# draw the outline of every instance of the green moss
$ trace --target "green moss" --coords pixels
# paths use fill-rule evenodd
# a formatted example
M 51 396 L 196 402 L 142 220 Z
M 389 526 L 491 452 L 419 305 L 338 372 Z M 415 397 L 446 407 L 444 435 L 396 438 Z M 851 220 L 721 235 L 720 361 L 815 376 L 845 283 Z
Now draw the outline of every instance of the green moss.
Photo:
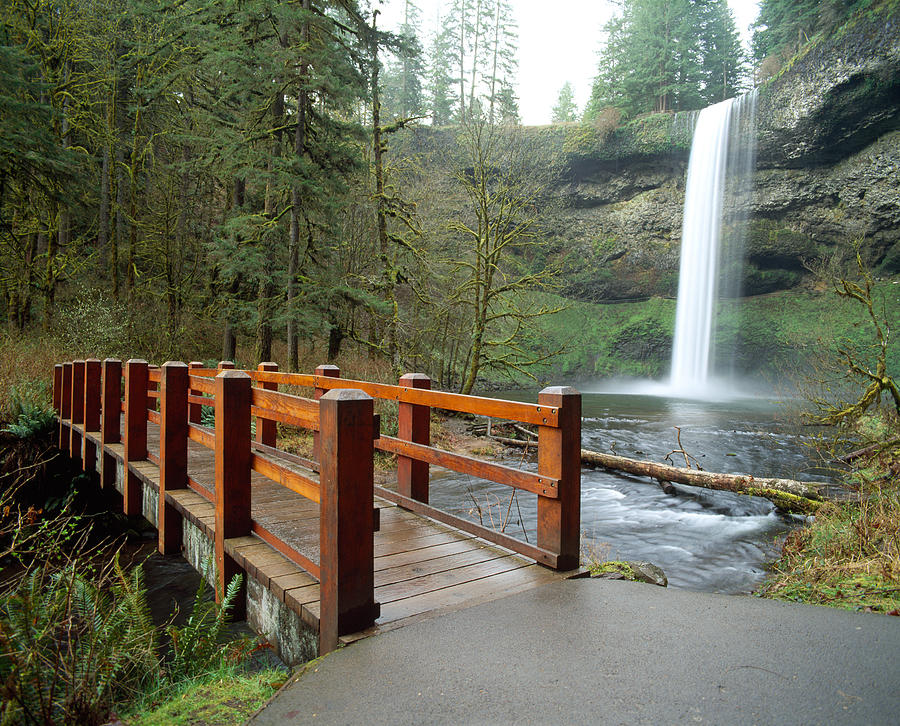
M 766 488 L 750 488 L 740 493 L 767 498 L 776 506 L 778 510 L 787 513 L 809 515 L 814 514 L 821 506 L 821 502 L 810 499 L 778 490 Z
M 588 569 L 592 576 L 595 576 L 607 573 L 621 573 L 627 580 L 636 581 L 637 577 L 633 569 L 627 562 L 621 561 L 607 561 L 588 564 Z
M 829 581 L 816 581 L 804 580 L 788 583 L 779 589 L 773 599 L 788 600 L 812 604 L 827 605 L 844 609 L 857 610 L 868 609 L 875 612 L 891 612 L 900 608 L 900 596 L 895 584 L 878 575 L 861 574 L 849 577 L 833 578 Z M 762 591 L 761 595 L 769 597 L 769 593 Z
M 589 124 L 581 124 L 566 127 L 566 133 L 563 142 L 562 149 L 564 153 L 577 156 L 590 157 L 598 155 L 610 134 L 609 130 L 595 127 Z

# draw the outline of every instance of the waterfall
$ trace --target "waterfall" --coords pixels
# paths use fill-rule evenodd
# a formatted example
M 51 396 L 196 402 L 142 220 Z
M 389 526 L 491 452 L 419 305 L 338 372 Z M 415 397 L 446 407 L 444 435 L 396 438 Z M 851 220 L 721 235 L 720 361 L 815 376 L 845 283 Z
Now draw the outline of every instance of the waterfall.
M 736 297 L 740 294 L 739 262 L 742 258 L 745 223 L 750 204 L 751 176 L 755 161 L 755 121 L 756 91 L 731 99 L 703 109 L 696 118 L 688 168 L 683 220 L 679 282 L 670 384 L 678 392 L 689 395 L 707 393 L 714 345 L 714 324 L 717 298 L 721 295 Z

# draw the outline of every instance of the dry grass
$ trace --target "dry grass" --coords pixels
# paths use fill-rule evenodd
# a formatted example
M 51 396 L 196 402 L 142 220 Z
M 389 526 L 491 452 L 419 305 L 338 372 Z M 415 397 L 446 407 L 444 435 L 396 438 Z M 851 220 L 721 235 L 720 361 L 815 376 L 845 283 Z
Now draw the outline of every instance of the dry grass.
M 0 334 L 0 421 L 9 421 L 15 418 L 18 413 L 17 408 L 22 402 L 36 404 L 42 407 L 50 407 L 53 366 L 62 360 L 64 355 L 59 344 L 53 339 L 41 337 L 10 336 Z

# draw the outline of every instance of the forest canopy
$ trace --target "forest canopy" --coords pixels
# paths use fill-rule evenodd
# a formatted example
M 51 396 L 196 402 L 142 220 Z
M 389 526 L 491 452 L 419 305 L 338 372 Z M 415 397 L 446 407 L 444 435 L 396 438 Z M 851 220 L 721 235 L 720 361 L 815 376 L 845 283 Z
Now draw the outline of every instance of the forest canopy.
M 288 367 L 297 368 L 301 340 L 335 358 L 348 341 L 366 355 L 388 361 L 392 370 L 417 368 L 447 387 L 472 387 L 474 373 L 517 371 L 548 353 L 532 346 L 530 323 L 546 309 L 539 295 L 556 287 L 557 261 L 537 218 L 530 217 L 556 172 L 557 158 L 548 162 L 521 199 L 510 191 L 526 187 L 510 174 L 529 139 L 517 132 L 518 33 L 510 0 L 446 0 L 430 33 L 414 0 L 400 0 L 403 20 L 395 32 L 382 29 L 376 7 L 360 0 L 186 0 L 174 3 L 155 0 L 8 0 L 0 12 L 0 296 L 8 331 L 62 334 L 80 320 L 82 355 L 141 354 L 157 358 L 234 357 L 239 338 L 251 352 L 246 363 L 270 359 L 283 343 Z M 614 106 L 616 121 L 648 112 L 698 108 L 734 94 L 749 85 L 748 65 L 726 0 L 627 0 L 599 38 L 600 62 L 585 121 Z M 753 44 L 757 60 L 833 23 L 866 1 L 816 3 L 763 0 Z M 483 208 L 504 198 L 528 212 L 527 234 L 511 237 Z M 580 120 L 571 89 L 564 84 L 553 118 L 568 124 Z M 414 126 L 431 125 L 432 141 L 415 137 Z

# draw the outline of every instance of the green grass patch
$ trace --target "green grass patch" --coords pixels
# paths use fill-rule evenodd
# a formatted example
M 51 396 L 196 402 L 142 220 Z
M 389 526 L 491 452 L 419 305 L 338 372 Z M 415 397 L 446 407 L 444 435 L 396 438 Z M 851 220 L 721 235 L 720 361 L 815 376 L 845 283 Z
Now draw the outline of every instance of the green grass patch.
M 164 701 L 150 704 L 141 710 L 124 716 L 124 722 L 131 726 L 230 726 L 243 723 L 270 698 L 285 681 L 288 675 L 283 669 L 269 669 L 256 673 L 240 673 L 226 670 L 183 685 Z

